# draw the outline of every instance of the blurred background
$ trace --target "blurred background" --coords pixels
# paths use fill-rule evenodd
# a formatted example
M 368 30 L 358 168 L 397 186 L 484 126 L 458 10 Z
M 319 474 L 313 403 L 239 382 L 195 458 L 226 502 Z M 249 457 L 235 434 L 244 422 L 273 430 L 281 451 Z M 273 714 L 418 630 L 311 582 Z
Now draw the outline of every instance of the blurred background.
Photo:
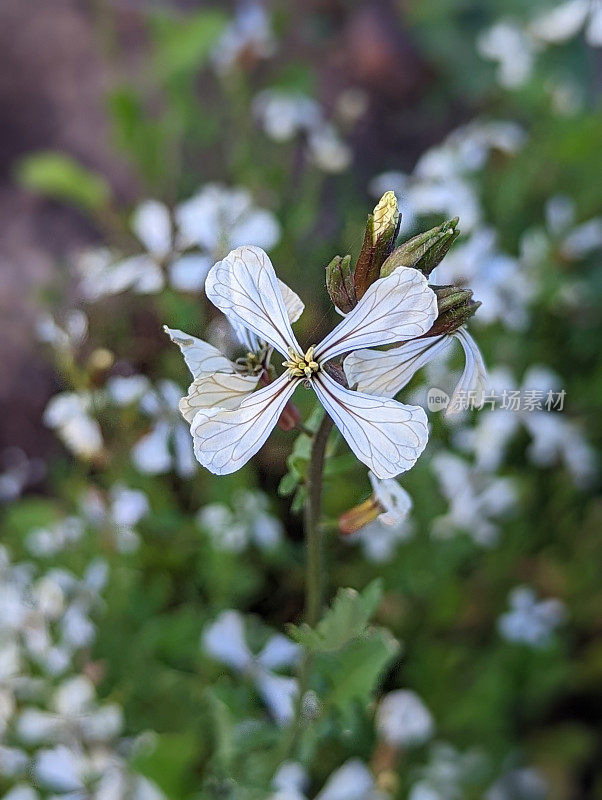
M 602 588 L 602 507 L 599 496 L 602 187 L 602 6 L 595 0 L 320 0 L 236 3 L 153 0 L 3 0 L 0 9 L 0 575 L 0 790 L 10 800 L 56 797 L 133 798 L 408 798 L 412 800 L 588 800 L 602 797 Z M 297 329 L 301 341 L 317 341 L 338 319 L 325 290 L 324 269 L 334 255 L 359 254 L 367 214 L 389 188 L 396 192 L 402 214 L 402 240 L 458 215 L 461 235 L 432 279 L 470 287 L 483 305 L 469 325 L 489 368 L 496 406 L 452 420 L 430 412 L 431 440 L 417 466 L 399 480 L 414 502 L 409 519 L 391 527 L 376 521 L 349 537 L 338 534 L 336 518 L 371 494 L 367 475 L 342 446 L 326 479 L 328 590 L 382 580 L 373 638 L 317 664 L 315 725 L 287 770 L 274 773 L 274 755 L 291 715 L 297 653 L 279 637 L 303 612 L 302 488 L 308 439 L 277 431 L 243 471 L 217 479 L 197 465 L 177 403 L 191 381 L 178 349 L 162 331 L 163 323 L 209 341 L 232 358 L 240 354 L 228 325 L 203 295 L 204 278 L 212 264 L 238 244 L 260 244 L 307 307 Z M 461 351 L 453 350 L 415 377 L 401 399 L 424 404 L 431 386 L 451 393 L 462 367 Z M 295 395 L 304 418 L 313 412 L 308 392 Z

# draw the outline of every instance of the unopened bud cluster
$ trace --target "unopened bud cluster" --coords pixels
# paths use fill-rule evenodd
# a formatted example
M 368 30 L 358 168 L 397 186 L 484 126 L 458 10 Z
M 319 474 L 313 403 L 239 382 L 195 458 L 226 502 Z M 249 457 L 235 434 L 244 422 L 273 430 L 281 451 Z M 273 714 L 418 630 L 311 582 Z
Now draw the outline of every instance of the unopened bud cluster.
M 355 307 L 370 285 L 380 278 L 387 277 L 400 266 L 417 269 L 428 278 L 433 270 L 439 265 L 460 233 L 457 227 L 460 218 L 456 217 L 415 236 L 395 247 L 401 219 L 396 197 L 392 191 L 388 191 L 382 197 L 368 218 L 362 247 L 354 266 L 350 255 L 335 257 L 326 268 L 326 285 L 333 303 L 342 314 L 347 314 Z M 439 317 L 427 337 L 455 331 L 475 313 L 481 303 L 472 300 L 472 291 L 452 286 L 432 287 L 438 298 Z

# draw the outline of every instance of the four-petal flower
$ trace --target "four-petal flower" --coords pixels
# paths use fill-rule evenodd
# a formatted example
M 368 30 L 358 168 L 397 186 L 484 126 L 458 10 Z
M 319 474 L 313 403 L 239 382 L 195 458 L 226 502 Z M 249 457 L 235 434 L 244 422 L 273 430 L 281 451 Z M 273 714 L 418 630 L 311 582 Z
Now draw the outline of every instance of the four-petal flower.
M 200 463 L 215 474 L 228 474 L 242 467 L 262 446 L 299 383 L 312 386 L 320 401 L 341 431 L 354 454 L 380 478 L 392 477 L 412 467 L 426 445 L 428 436 L 427 419 L 423 409 L 347 389 L 331 377 L 324 367 L 329 360 L 359 348 L 390 344 L 415 338 L 427 332 L 437 318 L 437 301 L 424 276 L 416 270 L 402 267 L 372 284 L 356 307 L 318 344 L 303 352 L 293 333 L 283 294 L 269 258 L 259 247 L 245 246 L 235 250 L 211 269 L 206 282 L 206 295 L 234 324 L 245 328 L 285 356 L 286 371 L 276 380 L 246 397 L 234 408 L 222 405 L 199 409 L 192 420 L 191 428 L 196 456 Z

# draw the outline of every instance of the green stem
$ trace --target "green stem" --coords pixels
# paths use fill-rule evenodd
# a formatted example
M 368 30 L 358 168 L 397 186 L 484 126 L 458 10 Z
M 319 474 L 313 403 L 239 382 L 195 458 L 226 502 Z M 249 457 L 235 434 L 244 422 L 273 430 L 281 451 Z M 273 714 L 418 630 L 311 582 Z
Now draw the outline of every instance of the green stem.
M 305 614 L 307 624 L 313 627 L 320 620 L 325 580 L 321 521 L 322 487 L 325 454 L 328 438 L 333 426 L 331 418 L 326 413 L 313 437 L 308 473 L 306 481 L 307 497 L 304 509 L 304 527 L 306 547 L 306 587 Z M 306 651 L 299 673 L 299 688 L 295 716 L 276 753 L 276 766 L 293 756 L 303 727 L 303 699 L 308 689 L 313 660 L 312 654 Z
M 324 587 L 324 572 L 323 541 L 321 525 L 322 483 L 325 454 L 328 438 L 333 425 L 331 418 L 326 413 L 313 439 L 309 466 L 306 483 L 307 495 L 304 510 L 304 523 L 306 547 L 306 600 L 305 613 L 307 625 L 314 627 L 320 619 Z

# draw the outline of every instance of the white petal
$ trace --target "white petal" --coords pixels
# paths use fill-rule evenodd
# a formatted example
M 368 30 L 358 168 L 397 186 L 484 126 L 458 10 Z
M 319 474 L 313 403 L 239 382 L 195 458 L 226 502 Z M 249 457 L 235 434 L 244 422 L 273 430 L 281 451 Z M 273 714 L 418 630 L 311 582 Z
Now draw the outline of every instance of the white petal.
M 268 641 L 257 658 L 260 664 L 267 669 L 277 669 L 295 664 L 301 654 L 301 648 L 285 636 L 281 634 L 274 634 Z
M 137 206 L 132 219 L 132 229 L 147 251 L 158 258 L 163 258 L 168 254 L 171 248 L 171 224 L 169 210 L 163 203 L 155 200 L 148 200 Z
M 238 220 L 231 232 L 231 244 L 232 248 L 248 245 L 255 245 L 267 250 L 273 248 L 280 238 L 280 226 L 275 217 L 271 212 L 265 209 L 251 209 Z
M 476 400 L 479 401 L 479 394 L 485 392 L 487 385 L 487 373 L 482 355 L 475 341 L 463 326 L 452 335 L 459 340 L 466 357 L 465 367 L 459 382 L 455 388 L 446 412 L 446 416 L 451 416 L 462 408 L 461 398 L 468 397 L 467 392 L 477 392 Z
M 260 670 L 256 679 L 258 689 L 265 703 L 268 707 L 278 725 L 285 725 L 293 720 L 294 714 L 295 701 L 298 691 L 297 681 L 293 678 L 273 674 L 266 670 Z
M 182 424 L 176 424 L 173 431 L 174 458 L 176 471 L 181 477 L 188 478 L 195 474 L 198 468 L 195 460 L 192 441 L 189 430 L 186 425 Z
M 212 265 L 212 260 L 209 256 L 193 253 L 183 255 L 178 258 L 170 265 L 169 270 L 170 283 L 176 289 L 183 291 L 202 291 L 206 277 Z
M 321 792 L 316 796 L 316 800 L 369 800 L 373 797 L 374 779 L 369 769 L 358 759 L 350 759 L 331 775 Z
M 388 277 L 375 281 L 368 289 L 358 304 L 345 318 L 316 348 L 316 358 L 322 361 L 330 359 L 337 355 L 361 348 L 395 343 L 420 336 L 429 330 L 438 316 L 436 295 L 428 286 L 427 279 L 417 270 L 401 266 Z
M 177 329 L 171 329 L 165 325 L 164 330 L 170 337 L 173 342 L 179 346 L 190 371 L 194 379 L 217 372 L 233 373 L 235 368 L 231 361 L 221 354 L 218 349 L 206 342 Z
M 159 420 L 150 431 L 137 442 L 132 449 L 132 460 L 140 471 L 149 474 L 160 474 L 170 471 L 172 460 L 169 450 L 169 439 L 171 428 L 167 421 Z
M 209 273 L 206 283 L 206 293 L 210 300 L 227 316 L 251 330 L 286 356 L 289 347 L 300 349 L 291 328 L 284 300 L 271 262 L 265 251 L 253 246 L 246 246 L 235 249 L 223 260 L 215 264 Z
M 192 423 L 191 430 L 193 436 L 195 455 L 200 463 L 215 474 L 229 474 L 241 468 L 260 448 L 277 422 L 281 412 L 299 381 L 289 380 L 286 373 L 266 387 L 255 392 L 245 399 L 237 409 L 229 410 L 217 408 L 198 411 Z
M 320 400 L 345 438 L 352 451 L 379 479 L 391 478 L 411 468 L 424 449 L 428 440 L 428 427 L 426 414 L 422 408 L 400 404 L 394 400 L 380 398 L 346 389 L 336 382 L 325 373 L 320 372 L 312 384 Z
M 258 376 L 222 373 L 216 373 L 198 378 L 190 385 L 187 396 L 181 399 L 179 405 L 180 411 L 190 425 L 199 409 L 207 409 L 215 407 L 226 409 L 232 409 L 237 408 L 245 397 L 255 390 L 258 382 Z
M 221 613 L 215 621 L 204 630 L 202 637 L 202 644 L 207 653 L 216 659 L 240 671 L 248 668 L 252 661 L 252 657 L 246 642 L 242 615 L 238 611 L 228 610 Z
M 297 321 L 301 315 L 304 309 L 304 304 L 295 292 L 282 281 L 278 278 L 278 283 L 283 297 L 289 321 L 293 323 Z
M 406 342 L 399 346 L 385 351 L 363 350 L 352 352 L 345 358 L 343 366 L 349 385 L 357 385 L 358 391 L 385 397 L 394 397 L 411 379 L 418 370 L 450 346 L 452 342 L 451 336 L 443 335 L 434 337 L 421 338 Z
M 590 4 L 587 0 L 570 0 L 553 8 L 542 12 L 529 24 L 529 31 L 535 38 L 547 43 L 557 43 L 567 41 L 576 35 L 587 17 Z

